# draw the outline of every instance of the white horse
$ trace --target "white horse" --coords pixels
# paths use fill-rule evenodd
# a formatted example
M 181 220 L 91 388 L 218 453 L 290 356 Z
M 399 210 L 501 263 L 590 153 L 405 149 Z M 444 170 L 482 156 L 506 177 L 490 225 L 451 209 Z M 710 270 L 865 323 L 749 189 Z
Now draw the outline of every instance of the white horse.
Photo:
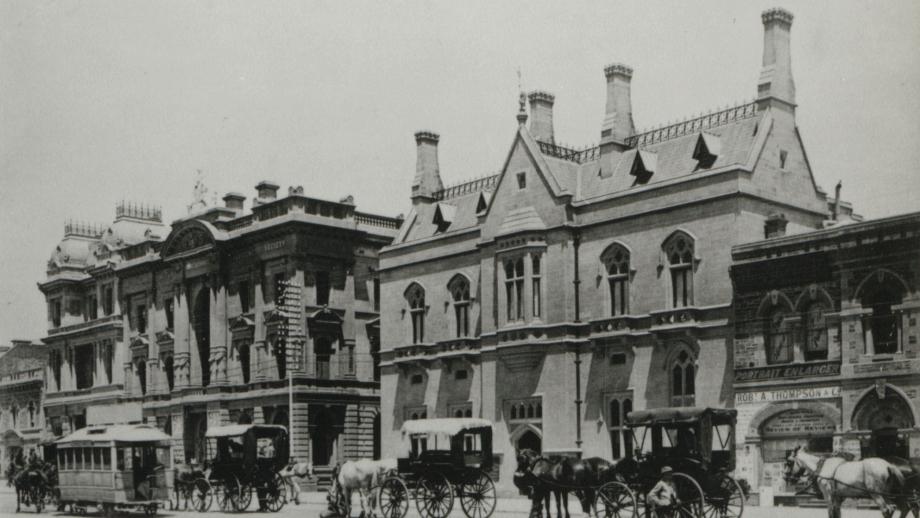
M 299 505 L 300 486 L 294 479 L 294 477 L 303 479 L 312 480 L 314 476 L 313 466 L 312 462 L 297 462 L 295 458 L 291 458 L 290 463 L 279 472 L 288 489 L 295 504 Z
M 376 505 L 376 489 L 385 476 L 391 471 L 396 469 L 397 463 L 395 459 L 385 459 L 379 460 L 361 459 L 354 461 L 348 460 L 338 468 L 330 488 L 330 496 L 333 504 L 340 503 L 346 518 L 350 516 L 352 497 L 353 493 L 357 490 L 362 511 L 361 517 L 373 517 L 373 510 Z M 339 502 L 339 494 L 341 498 L 341 502 Z
M 828 518 L 841 518 L 841 504 L 845 498 L 871 498 L 878 506 L 885 518 L 891 518 L 897 507 L 888 503 L 901 494 L 904 484 L 904 477 L 898 468 L 881 458 L 869 458 L 857 461 L 848 461 L 840 457 L 831 457 L 823 458 L 806 452 L 798 446 L 787 460 L 785 469 L 787 477 L 792 479 L 800 477 L 805 472 L 815 476 L 817 484 L 828 506 Z

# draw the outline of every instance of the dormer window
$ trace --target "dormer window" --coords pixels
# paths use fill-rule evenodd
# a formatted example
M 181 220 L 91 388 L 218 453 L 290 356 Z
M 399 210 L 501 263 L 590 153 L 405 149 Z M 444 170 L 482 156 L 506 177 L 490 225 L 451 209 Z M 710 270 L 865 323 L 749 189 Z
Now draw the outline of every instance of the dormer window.
M 521 172 L 517 173 L 517 181 L 519 189 L 523 189 L 526 188 L 526 173 L 524 172 Z
M 435 212 L 433 218 L 433 224 L 436 225 L 438 233 L 445 232 L 453 222 L 456 211 L 456 207 L 455 206 L 443 203 L 438 203 L 435 208 Z
M 785 150 L 780 150 L 779 156 L 780 162 L 780 169 L 785 169 L 786 167 L 786 163 L 788 155 L 788 152 Z
M 476 210 L 476 215 L 484 213 L 487 209 L 491 198 L 491 192 L 484 191 L 480 193 L 477 203 Z
M 699 135 L 694 151 L 693 157 L 697 162 L 696 170 L 708 169 L 712 167 L 720 153 L 721 144 L 719 137 L 705 132 Z
M 642 150 L 638 150 L 635 155 L 630 172 L 635 178 L 634 185 L 643 185 L 649 182 L 657 167 L 657 154 L 653 152 Z

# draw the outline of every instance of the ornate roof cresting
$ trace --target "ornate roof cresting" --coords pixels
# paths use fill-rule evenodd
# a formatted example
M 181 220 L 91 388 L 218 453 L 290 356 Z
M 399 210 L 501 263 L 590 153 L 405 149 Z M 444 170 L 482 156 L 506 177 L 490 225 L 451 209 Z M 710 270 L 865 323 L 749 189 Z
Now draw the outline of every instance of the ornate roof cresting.
M 432 131 L 426 130 L 422 130 L 415 133 L 415 137 L 416 141 L 428 140 L 437 143 L 440 137 L 438 133 Z
M 774 21 L 780 21 L 788 24 L 792 23 L 794 17 L 792 13 L 782 8 L 772 8 L 762 12 L 762 20 L 764 24 Z
M 532 102 L 539 100 L 545 101 L 549 103 L 554 103 L 555 96 L 548 92 L 540 90 L 535 90 L 528 95 L 528 99 Z
M 630 66 L 620 63 L 613 63 L 606 66 L 604 70 L 605 76 L 609 78 L 611 76 L 616 74 L 618 75 L 622 75 L 628 78 L 631 78 L 633 74 L 633 70 Z

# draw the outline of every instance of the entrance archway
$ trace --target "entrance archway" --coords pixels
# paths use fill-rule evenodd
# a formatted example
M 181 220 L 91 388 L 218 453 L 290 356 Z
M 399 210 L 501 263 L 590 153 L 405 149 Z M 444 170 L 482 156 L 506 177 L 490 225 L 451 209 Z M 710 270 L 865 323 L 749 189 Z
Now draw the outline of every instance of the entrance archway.
M 542 453 L 542 439 L 537 433 L 532 430 L 527 430 L 519 436 L 516 442 L 516 450 L 520 451 L 524 449 L 529 449 L 538 453 Z
M 914 427 L 914 417 L 910 405 L 897 390 L 887 385 L 876 390 L 871 390 L 859 401 L 854 410 L 851 423 L 852 429 L 861 432 L 861 452 L 863 457 L 872 456 L 886 457 L 891 456 L 909 458 L 909 451 L 907 431 Z

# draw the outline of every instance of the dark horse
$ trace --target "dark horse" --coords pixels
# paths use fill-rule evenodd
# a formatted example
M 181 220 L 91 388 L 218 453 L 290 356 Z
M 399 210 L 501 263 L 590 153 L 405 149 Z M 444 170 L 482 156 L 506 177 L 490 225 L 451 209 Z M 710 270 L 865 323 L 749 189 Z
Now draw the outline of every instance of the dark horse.
M 529 494 L 533 503 L 531 511 L 531 517 L 539 517 L 542 513 L 542 507 L 545 502 L 547 518 L 551 518 L 550 493 L 556 497 L 557 517 L 562 518 L 564 509 L 565 517 L 569 518 L 568 503 L 568 493 L 575 493 L 581 504 L 583 512 L 593 516 L 597 511 L 593 508 L 596 488 L 603 484 L 611 464 L 606 460 L 595 457 L 584 459 L 549 459 L 532 450 L 524 449 L 517 453 L 517 470 L 514 477 L 514 482 L 517 487 Z
M 903 491 L 903 496 L 894 500 L 901 514 L 899 518 L 905 518 L 910 510 L 915 518 L 920 518 L 920 463 L 915 462 L 898 457 L 884 457 L 882 458 L 894 466 L 900 471 L 904 478 Z
M 45 491 L 49 490 L 48 486 L 47 475 L 38 466 L 11 464 L 6 473 L 8 484 L 15 488 L 16 496 L 16 513 L 21 510 L 21 504 L 30 505 L 35 507 L 37 512 L 41 512 L 44 506 Z

